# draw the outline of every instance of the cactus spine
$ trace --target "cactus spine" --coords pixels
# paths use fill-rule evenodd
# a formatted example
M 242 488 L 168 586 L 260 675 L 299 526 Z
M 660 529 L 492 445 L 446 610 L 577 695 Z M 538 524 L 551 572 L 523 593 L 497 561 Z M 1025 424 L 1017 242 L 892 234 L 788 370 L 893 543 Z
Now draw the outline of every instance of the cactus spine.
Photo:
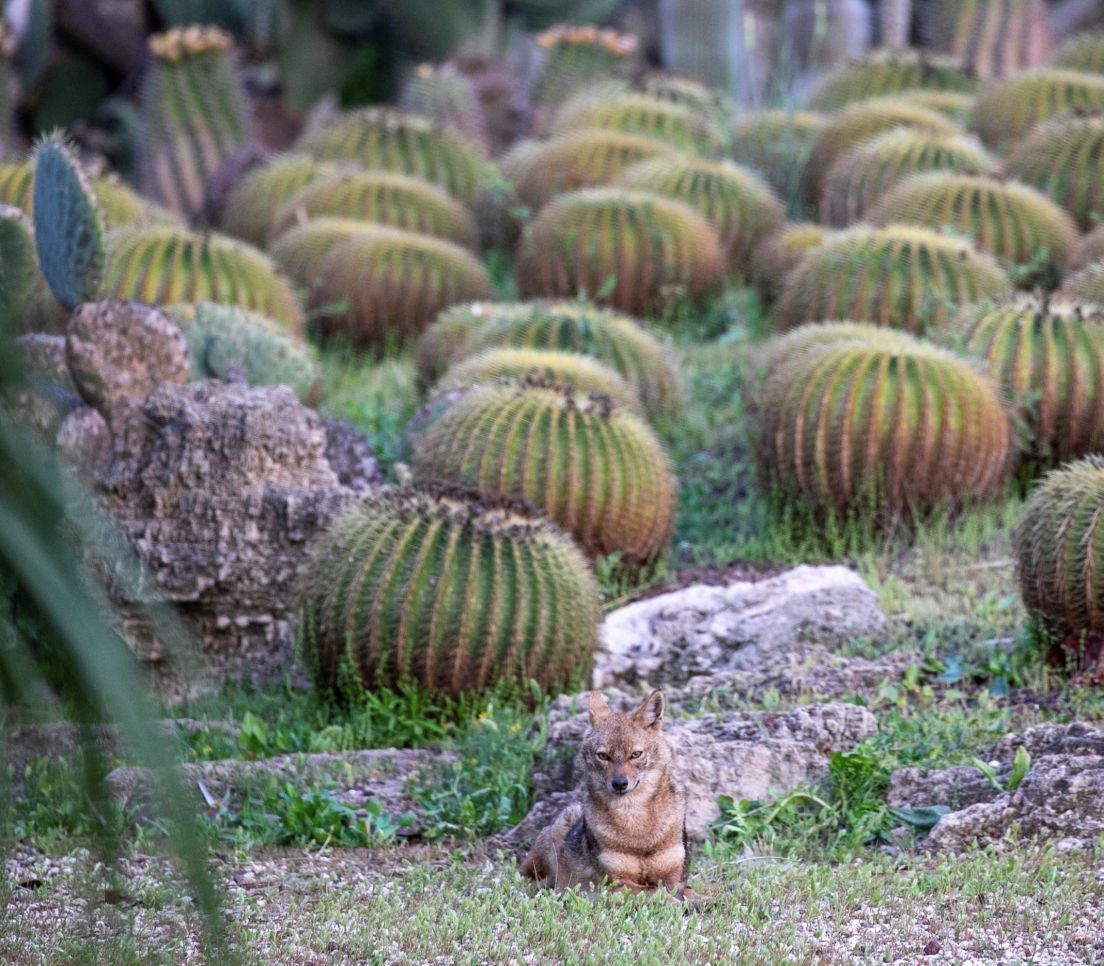
M 533 679 L 548 693 L 578 685 L 589 676 L 600 617 L 597 584 L 581 554 L 568 537 L 522 504 L 455 488 L 425 485 L 404 489 L 388 489 L 344 513 L 318 540 L 300 580 L 301 638 L 305 660 L 320 691 L 345 693 L 415 681 L 427 688 L 453 696 L 507 682 L 523 688 Z
M 188 218 L 200 213 L 207 185 L 229 156 L 246 145 L 252 135 L 247 98 L 232 58 L 232 38 L 215 27 L 188 26 L 150 37 L 149 44 L 152 60 L 143 93 L 143 113 L 145 140 L 142 177 L 148 192 L 172 210 Z

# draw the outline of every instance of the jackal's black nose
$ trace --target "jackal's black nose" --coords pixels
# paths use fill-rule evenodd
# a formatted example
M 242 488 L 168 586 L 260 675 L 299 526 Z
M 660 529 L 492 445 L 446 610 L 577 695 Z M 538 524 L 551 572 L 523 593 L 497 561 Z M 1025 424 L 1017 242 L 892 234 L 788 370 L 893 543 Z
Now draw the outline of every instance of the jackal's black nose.
M 614 791 L 618 793 L 624 793 L 628 787 L 628 779 L 621 776 L 617 776 L 611 779 L 611 786 Z

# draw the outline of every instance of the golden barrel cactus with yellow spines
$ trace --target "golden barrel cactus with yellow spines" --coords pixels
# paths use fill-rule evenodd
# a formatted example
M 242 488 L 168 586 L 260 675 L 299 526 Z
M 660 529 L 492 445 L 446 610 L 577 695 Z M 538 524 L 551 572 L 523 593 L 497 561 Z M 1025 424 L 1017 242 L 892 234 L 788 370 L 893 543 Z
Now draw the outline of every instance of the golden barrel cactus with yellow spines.
M 277 256 L 291 270 L 293 259 L 289 253 L 294 244 L 300 243 L 295 255 L 304 261 L 294 265 L 300 281 L 307 286 L 307 304 L 323 335 L 341 335 L 357 346 L 398 344 L 415 339 L 439 312 L 451 305 L 489 297 L 492 285 L 483 264 L 470 251 L 440 238 L 362 222 L 359 229 L 347 229 L 342 221 L 329 237 L 320 237 L 312 252 L 300 232 L 320 224 L 320 235 L 332 226 L 332 219 L 320 219 L 292 231 L 276 245 Z
M 895 97 L 903 103 L 910 104 L 934 111 L 944 116 L 964 130 L 971 130 L 977 94 L 952 91 L 930 90 L 913 90 L 902 92 Z
M 1012 463 L 1012 429 L 995 384 L 964 359 L 919 340 L 871 326 L 849 328 L 833 339 L 830 323 L 801 329 L 771 368 L 758 397 L 755 448 L 764 483 L 775 492 L 805 501 L 817 511 L 849 512 L 874 510 L 907 517 L 943 508 L 955 508 L 990 495 L 1007 481 Z M 800 345 L 806 331 L 809 343 Z
M 1104 170 L 1100 161 L 1104 155 L 1104 112 L 1089 116 L 1062 116 L 1037 124 L 1013 150 L 1005 166 L 1008 175 L 1034 187 L 1046 194 L 1072 215 L 1082 230 L 1090 230 L 1104 214 Z
M 654 138 L 679 150 L 705 154 L 715 154 L 721 149 L 722 137 L 717 127 L 688 107 L 644 94 L 630 91 L 612 93 L 604 91 L 598 94 L 584 92 L 561 106 L 553 120 L 552 133 L 557 135 L 584 129 L 595 128 Z
M 781 226 L 785 213 L 781 203 L 767 184 L 750 170 L 728 161 L 716 161 L 684 155 L 671 158 L 660 158 L 639 163 L 626 170 L 619 179 L 618 185 L 627 189 L 647 191 L 685 203 L 702 215 L 717 231 L 730 270 L 747 275 L 751 254 L 763 238 Z
M 957 59 L 908 50 L 879 50 L 838 67 L 825 76 L 809 98 L 808 107 L 816 111 L 834 111 L 859 101 L 921 89 L 958 92 L 972 92 L 976 86 L 976 80 Z
M 1001 181 L 991 177 L 941 172 L 913 176 L 900 183 L 884 197 L 868 216 L 874 225 L 915 224 L 941 230 L 950 229 L 971 239 L 977 247 L 1024 271 L 1031 270 L 1030 283 L 1053 287 L 1070 256 L 1078 237 L 1077 229 L 1069 215 L 1043 194 L 1023 184 Z
M 508 162 L 519 198 L 534 212 L 565 191 L 613 184 L 626 168 L 640 161 L 660 157 L 678 157 L 676 150 L 663 142 L 649 137 L 599 129 L 587 129 L 567 133 L 537 145 L 523 156 L 517 155 Z
M 804 255 L 830 234 L 831 230 L 823 225 L 810 222 L 789 222 L 765 239 L 752 256 L 751 277 L 765 302 L 773 302 L 781 288 L 787 273 L 799 264 Z
M 731 126 L 730 153 L 733 160 L 759 173 L 787 205 L 791 217 L 801 217 L 808 203 L 803 191 L 804 170 L 812 147 L 828 122 L 824 115 L 807 111 L 766 110 L 739 114 Z
M 1087 31 L 1067 37 L 1055 50 L 1050 61 L 1051 65 L 1060 68 L 1104 74 L 1104 31 Z
M 258 246 L 267 245 L 273 238 L 273 222 L 288 200 L 308 185 L 339 170 L 337 166 L 316 160 L 306 154 L 293 154 L 278 158 L 247 172 L 232 189 L 222 212 L 221 228 L 227 233 Z
M 864 321 L 920 334 L 942 327 L 959 307 L 1012 291 L 1010 278 L 991 256 L 977 251 L 971 244 L 919 226 L 894 225 L 884 228 L 858 227 L 830 234 L 806 254 L 785 278 L 774 317 L 781 330 L 829 319 Z
M 581 295 L 629 313 L 643 315 L 677 299 L 699 300 L 721 289 L 724 273 L 724 257 L 716 230 L 689 206 L 650 193 L 613 188 L 595 188 L 564 194 L 546 206 L 528 228 L 519 249 L 517 264 L 519 291 L 523 297 L 565 298 Z
M 274 241 L 271 247 L 272 256 L 281 269 L 300 286 L 309 290 L 319 276 L 325 258 L 337 244 L 372 227 L 368 223 L 350 218 L 318 218 L 290 228 Z
M 1045 0 L 953 0 L 928 5 L 921 13 L 921 28 L 935 48 L 948 53 L 962 62 L 966 68 L 980 78 L 1004 77 L 1045 63 L 1051 52 L 1053 38 Z
M 594 392 L 605 393 L 616 405 L 640 412 L 642 405 L 636 391 L 610 367 L 597 359 L 575 352 L 541 349 L 492 347 L 462 360 L 450 367 L 430 391 L 430 397 L 438 397 L 451 392 L 504 379 L 519 381 L 526 380 L 542 380 L 561 384 L 583 394 Z
M 207 302 L 235 305 L 267 316 L 298 332 L 303 328 L 303 310 L 289 282 L 264 253 L 242 242 L 214 233 L 203 234 L 173 227 L 132 227 L 108 234 L 103 287 L 105 297 L 128 299 L 155 305 Z
M 735 108 L 734 103 L 724 92 L 695 79 L 664 73 L 653 73 L 646 76 L 641 83 L 641 89 L 649 96 L 686 107 L 711 124 L 723 124 L 731 121 Z
M 1015 75 L 980 92 L 975 106 L 974 127 L 984 143 L 992 149 L 1005 152 L 1028 134 L 1037 125 L 1056 116 L 1104 110 L 1104 76 L 1085 72 L 1048 68 Z
M 328 217 L 358 220 L 428 234 L 472 249 L 478 245 L 478 231 L 473 214 L 463 205 L 438 186 L 409 176 L 389 171 L 339 171 L 315 180 L 291 196 L 272 222 L 271 237 L 276 238 L 295 225 L 318 218 Z
M 1100 455 L 1091 455 L 1050 472 L 1035 489 L 1023 507 L 1011 535 L 1021 593 L 1028 611 L 1044 620 L 1053 632 L 1065 637 L 1063 644 L 1070 655 L 1099 674 L 1101 667 L 1098 636 L 1104 628 L 1104 460 Z
M 820 219 L 828 225 L 844 227 L 862 219 L 894 186 L 911 175 L 935 171 L 961 172 L 971 174 L 987 174 L 996 171 L 996 161 L 976 140 L 958 135 L 939 135 L 908 128 L 898 128 L 873 136 L 839 159 L 828 172 L 820 201 Z
M 942 114 L 893 97 L 887 97 L 856 103 L 830 116 L 824 128 L 811 147 L 805 167 L 803 183 L 807 203 L 814 207 L 820 204 L 825 182 L 833 165 L 871 137 L 899 127 L 903 127 L 945 137 L 963 134 L 962 129 Z
M 1025 450 L 1035 461 L 1063 461 L 1104 448 L 1104 308 L 1071 300 L 1024 295 L 965 308 L 947 334 L 967 353 L 983 360 L 1008 400 L 1015 404 L 1026 433 Z
M 578 687 L 589 679 L 601 616 L 597 583 L 583 555 L 569 537 L 523 503 L 453 487 L 425 484 L 402 488 L 387 488 L 348 509 L 317 538 L 298 584 L 302 657 L 320 691 L 349 700 L 364 691 L 415 682 L 428 690 L 453 697 L 506 684 L 523 690 L 534 680 L 546 694 Z
M 441 314 L 419 341 L 415 358 L 421 378 L 428 383 L 439 377 L 450 365 L 494 347 L 571 352 L 591 356 L 614 370 L 629 384 L 650 416 L 671 415 L 681 406 L 681 392 L 670 349 L 651 335 L 631 317 L 576 301 L 535 301 L 518 303 L 478 303 L 455 307 Z
M 414 440 L 412 467 L 416 478 L 447 480 L 493 494 L 523 498 L 572 535 L 589 556 L 619 555 L 624 565 L 648 565 L 660 555 L 671 535 L 676 507 L 676 482 L 667 456 L 655 434 L 639 416 L 617 406 L 604 394 L 583 394 L 552 382 L 531 380 L 474 386 L 449 405 Z
M 390 170 L 420 178 L 438 185 L 470 208 L 474 207 L 482 190 L 490 179 L 491 168 L 476 147 L 452 131 L 437 127 L 425 118 L 386 107 L 365 107 L 344 114 L 332 121 L 305 133 L 298 145 L 298 149 L 320 160 L 351 163 L 370 169 Z

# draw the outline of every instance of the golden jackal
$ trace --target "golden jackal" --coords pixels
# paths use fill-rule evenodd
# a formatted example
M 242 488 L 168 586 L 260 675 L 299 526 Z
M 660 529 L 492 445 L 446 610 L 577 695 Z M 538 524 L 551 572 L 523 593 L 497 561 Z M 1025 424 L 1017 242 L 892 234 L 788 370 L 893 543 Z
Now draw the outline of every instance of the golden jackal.
M 604 882 L 638 892 L 665 888 L 680 898 L 704 899 L 686 885 L 688 866 L 685 826 L 685 795 L 671 774 L 672 749 L 661 731 L 666 702 L 661 690 L 653 690 L 638 709 L 627 713 L 612 712 L 603 695 L 593 691 L 588 697 L 589 728 L 582 742 L 576 763 L 583 773 L 582 802 L 568 806 L 537 838 L 519 871 L 543 886 L 559 889 L 593 886 Z

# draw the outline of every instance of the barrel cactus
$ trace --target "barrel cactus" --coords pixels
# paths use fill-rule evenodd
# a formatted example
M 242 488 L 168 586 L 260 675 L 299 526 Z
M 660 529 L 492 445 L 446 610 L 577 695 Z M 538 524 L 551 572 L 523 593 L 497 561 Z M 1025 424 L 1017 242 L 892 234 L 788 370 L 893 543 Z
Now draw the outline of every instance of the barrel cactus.
M 0 205 L 0 339 L 9 339 L 13 334 L 23 329 L 32 287 L 39 271 L 32 227 L 26 216 L 19 208 L 8 205 Z
M 478 231 L 471 212 L 442 189 L 420 179 L 388 171 L 342 171 L 315 180 L 294 194 L 275 217 L 272 226 L 272 237 L 277 237 L 293 225 L 319 217 L 337 217 L 387 225 L 438 237 L 466 247 L 475 247 L 478 242 Z
M 579 91 L 583 91 L 595 84 L 622 76 L 631 71 L 637 48 L 636 37 L 588 25 L 579 26 L 557 25 L 537 35 L 537 45 L 547 53 L 534 87 L 534 99 L 539 106 L 557 107 Z
M 271 239 L 273 222 L 288 200 L 301 190 L 315 181 L 337 171 L 334 165 L 318 161 L 306 155 L 288 155 L 248 171 L 231 190 L 222 214 L 221 228 L 227 233 L 255 245 L 264 247 Z
M 305 237 L 303 232 L 317 225 L 324 232 L 332 220 L 320 219 L 288 233 L 275 250 L 280 261 L 308 290 L 308 305 L 325 335 L 340 334 L 359 346 L 404 342 L 419 335 L 440 311 L 456 303 L 489 297 L 492 285 L 484 267 L 469 251 L 440 238 L 362 222 L 357 230 L 337 231 L 322 242 L 316 259 L 305 261 L 305 275 L 290 263 L 288 252 Z
M 862 226 L 831 234 L 806 254 L 784 281 L 776 312 L 776 322 L 783 329 L 828 319 L 865 321 L 918 333 L 941 327 L 959 306 L 1004 294 L 1013 288 L 1007 275 L 990 256 L 980 253 L 969 244 L 921 227 L 894 225 L 884 229 Z
M 785 225 L 778 231 L 766 238 L 753 254 L 751 266 L 751 277 L 765 302 L 772 302 L 777 298 L 787 273 L 798 265 L 806 253 L 832 233 L 823 225 L 806 222 L 793 222 Z
M 875 225 L 916 224 L 938 229 L 949 228 L 972 239 L 978 247 L 1013 265 L 1025 276 L 1021 281 L 1053 288 L 1077 241 L 1077 230 L 1071 218 L 1048 198 L 1033 188 L 1013 182 L 1002 182 L 990 177 L 937 172 L 908 178 L 887 194 L 869 215 Z
M 1104 308 L 1059 298 L 1044 299 L 1037 296 L 1019 296 L 966 308 L 950 330 L 965 351 L 984 360 L 1008 399 L 1015 403 L 1027 435 L 1026 450 L 1034 460 L 1063 461 L 1104 448 Z
M 903 92 L 896 95 L 896 99 L 903 103 L 917 106 L 941 114 L 964 130 L 972 127 L 977 94 L 952 91 L 928 90 L 921 89 Z
M 1091 229 L 1104 213 L 1104 173 L 1101 169 L 1100 159 L 1104 154 L 1104 114 L 1085 117 L 1064 116 L 1038 124 L 1014 150 L 1008 160 L 1006 170 L 1009 175 L 1035 187 L 1048 195 L 1071 214 L 1083 230 Z
M 996 161 L 976 140 L 956 135 L 939 135 L 907 128 L 901 128 L 885 132 L 865 141 L 837 161 L 827 173 L 820 204 L 820 216 L 825 223 L 841 228 L 860 220 L 896 184 L 913 174 L 935 171 L 946 171 L 988 175 L 996 169 Z
M 34 170 L 32 162 L 9 161 L 0 163 L 0 203 L 18 207 L 29 216 L 33 214 L 33 186 Z
M 564 104 L 556 114 L 552 127 L 554 135 L 590 127 L 654 138 L 680 150 L 709 154 L 716 153 L 721 143 L 721 134 L 714 126 L 687 107 L 640 93 L 630 92 L 610 94 L 606 92 L 581 94 Z
M 653 138 L 597 129 L 570 132 L 538 145 L 522 157 L 511 158 L 512 178 L 521 201 L 535 212 L 561 193 L 578 189 L 613 184 L 627 167 L 646 159 L 677 156 L 675 149 Z
M 597 584 L 583 556 L 568 537 L 524 504 L 452 487 L 422 485 L 406 488 L 388 488 L 344 512 L 316 542 L 300 580 L 302 656 L 319 690 L 349 699 L 366 690 L 412 682 L 453 697 L 505 683 L 524 689 L 532 679 L 547 693 L 578 686 L 589 679 L 600 616 Z
M 308 344 L 288 333 L 285 327 L 263 315 L 230 305 L 204 302 L 170 307 L 170 312 L 181 326 L 187 341 L 193 379 L 224 379 L 236 374 L 251 385 L 284 385 L 290 387 L 300 400 L 310 403 L 317 401 L 321 383 L 321 370 L 314 351 Z
M 104 294 L 109 297 L 130 299 L 150 304 L 209 301 L 234 305 L 266 315 L 297 331 L 303 326 L 302 308 L 287 279 L 280 274 L 267 256 L 248 245 L 214 233 L 202 234 L 170 227 L 140 227 L 123 229 L 108 236 L 108 256 L 104 279 Z
M 895 98 L 889 97 L 858 103 L 846 108 L 832 116 L 810 150 L 804 174 L 805 197 L 810 205 L 819 205 L 828 173 L 836 162 L 873 136 L 902 126 L 937 136 L 950 137 L 963 133 L 960 128 L 941 114 Z
M 681 105 L 693 111 L 708 123 L 725 126 L 731 122 L 735 109 L 733 102 L 725 93 L 698 80 L 665 73 L 652 73 L 644 78 L 641 85 L 643 92 L 649 96 Z
M 803 215 L 807 204 L 803 186 L 804 173 L 810 151 L 827 124 L 827 119 L 817 112 L 770 110 L 739 115 L 731 128 L 731 156 L 737 162 L 759 173 L 787 205 L 790 216 L 799 217 Z
M 384 107 L 366 107 L 344 114 L 335 120 L 305 133 L 298 147 L 319 160 L 354 163 L 366 168 L 397 171 L 437 184 L 464 204 L 474 208 L 481 190 L 488 180 L 488 163 L 480 154 L 478 148 L 451 131 L 439 128 L 425 118 Z
M 583 394 L 599 392 L 608 396 L 616 405 L 639 411 L 642 407 L 636 392 L 610 367 L 594 358 L 574 352 L 521 348 L 491 348 L 456 362 L 434 386 L 430 395 L 436 397 L 473 386 L 504 379 L 519 380 L 542 380 L 561 384 Z
M 1104 110 L 1104 76 L 1083 72 L 1055 69 L 1042 69 L 1015 76 L 982 92 L 979 96 L 975 108 L 975 128 L 984 143 L 991 148 L 1004 151 L 1031 131 L 1037 124 L 1060 115 Z
M 556 383 L 532 381 L 475 386 L 455 400 L 415 439 L 412 466 L 416 478 L 448 480 L 492 493 L 525 499 L 574 536 L 585 552 L 593 556 L 618 554 L 625 565 L 644 565 L 658 557 L 671 534 L 676 504 L 676 485 L 666 453 L 650 428 L 629 410 L 617 408 L 605 394 L 580 394 Z
M 53 136 L 39 143 L 35 151 L 34 200 L 35 239 L 39 264 L 52 293 L 60 304 L 70 311 L 82 302 L 94 300 L 99 292 L 105 268 L 105 232 L 103 219 L 88 179 L 61 137 Z
M 370 224 L 356 219 L 323 217 L 290 228 L 273 242 L 270 251 L 277 264 L 296 284 L 309 291 L 319 278 L 325 259 L 338 244 L 371 228 Z
M 423 116 L 436 126 L 454 131 L 468 142 L 478 147 L 482 154 L 488 155 L 490 151 L 489 137 L 485 112 L 472 82 L 453 65 L 436 66 L 429 64 L 420 64 L 404 85 L 399 102 L 401 109 L 411 114 Z
M 581 293 L 626 312 L 644 314 L 677 297 L 697 300 L 718 290 L 723 280 L 724 259 L 717 233 L 702 217 L 686 205 L 648 193 L 611 188 L 593 188 L 562 195 L 544 208 L 528 229 L 518 254 L 518 283 L 522 297 L 572 297 Z
M 830 324 L 807 327 L 810 342 L 802 347 L 792 336 L 788 349 L 771 368 L 758 399 L 757 456 L 765 484 L 775 491 L 803 499 L 819 511 L 849 512 L 872 509 L 907 517 L 945 507 L 956 507 L 991 494 L 1007 480 L 1011 465 L 1012 432 L 996 386 L 964 359 L 901 333 L 854 325 L 835 339 Z
M 190 218 L 200 212 L 208 184 L 230 155 L 244 147 L 251 139 L 250 107 L 233 59 L 232 37 L 215 27 L 188 26 L 150 37 L 149 46 L 153 60 L 146 75 L 142 98 L 144 131 L 142 168 L 144 185 L 148 193 L 174 211 Z
M 642 162 L 628 169 L 617 182 L 624 188 L 646 191 L 685 203 L 702 215 L 717 231 L 730 270 L 747 275 L 751 254 L 765 236 L 780 227 L 784 219 L 784 207 L 766 183 L 751 171 L 727 161 L 717 162 L 685 155 Z
M 894 50 L 880 50 L 837 68 L 824 78 L 810 97 L 808 104 L 811 110 L 830 111 L 844 107 L 854 102 L 919 89 L 971 92 L 977 84 L 975 78 L 963 68 L 958 60 L 914 51 Z
M 415 351 L 415 365 L 420 383 L 424 389 L 435 383 L 453 363 L 470 354 L 470 343 L 478 331 L 501 321 L 527 318 L 533 312 L 535 303 L 527 302 L 506 302 L 476 301 L 470 303 L 455 305 L 441 312 L 419 339 Z
M 1045 0 L 956 0 L 926 5 L 925 15 L 933 18 L 925 33 L 930 35 L 934 46 L 961 60 L 968 69 L 981 78 L 1003 77 L 1044 63 L 1050 54 L 1053 41 Z
M 1054 52 L 1050 62 L 1054 66 L 1066 69 L 1104 74 L 1104 32 L 1085 32 L 1072 35 L 1062 42 Z

